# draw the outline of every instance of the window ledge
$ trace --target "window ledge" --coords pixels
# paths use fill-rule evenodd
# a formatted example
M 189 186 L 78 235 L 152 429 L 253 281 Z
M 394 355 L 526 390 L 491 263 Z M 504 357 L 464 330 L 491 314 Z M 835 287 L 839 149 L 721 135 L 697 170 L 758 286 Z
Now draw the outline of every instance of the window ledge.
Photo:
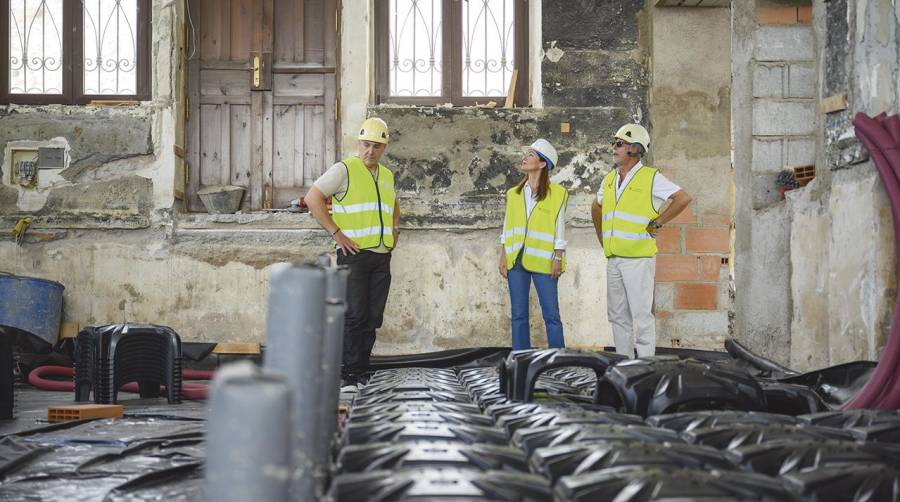
M 272 212 L 261 211 L 230 214 L 184 213 L 175 216 L 175 226 L 180 229 L 207 230 L 263 229 L 284 230 L 322 230 L 310 213 L 292 213 L 285 211 Z

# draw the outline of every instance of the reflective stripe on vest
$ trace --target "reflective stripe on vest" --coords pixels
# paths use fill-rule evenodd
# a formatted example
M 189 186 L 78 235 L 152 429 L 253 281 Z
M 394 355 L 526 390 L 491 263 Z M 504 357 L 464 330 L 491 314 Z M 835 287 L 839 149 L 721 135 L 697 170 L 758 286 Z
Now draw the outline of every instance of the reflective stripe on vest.
M 656 169 L 648 166 L 642 166 L 631 178 L 618 199 L 616 195 L 617 171 L 614 170 L 607 174 L 602 183 L 603 193 L 601 212 L 602 218 L 602 238 L 605 257 L 615 256 L 624 257 L 651 257 L 656 255 L 657 251 L 656 241 L 646 230 L 647 225 L 659 215 L 652 203 L 652 190 Z
M 555 242 L 556 222 L 561 210 L 566 206 L 568 199 L 568 191 L 558 184 L 550 183 L 548 193 L 543 201 L 538 201 L 529 216 L 527 216 L 524 189 L 518 194 L 514 187 L 506 193 L 506 222 L 504 230 L 504 244 L 508 269 L 512 269 L 521 250 L 522 253 L 522 265 L 528 271 L 547 274 L 551 274 Z M 565 271 L 565 257 L 561 268 Z
M 363 162 L 359 157 L 353 157 L 342 161 L 348 171 L 348 184 L 347 191 L 342 199 L 333 198 L 332 214 L 334 220 L 343 234 L 352 240 L 362 249 L 376 248 L 382 243 L 389 248 L 394 248 L 393 229 L 393 213 L 395 205 L 394 179 L 390 170 L 379 163 L 377 182 Z

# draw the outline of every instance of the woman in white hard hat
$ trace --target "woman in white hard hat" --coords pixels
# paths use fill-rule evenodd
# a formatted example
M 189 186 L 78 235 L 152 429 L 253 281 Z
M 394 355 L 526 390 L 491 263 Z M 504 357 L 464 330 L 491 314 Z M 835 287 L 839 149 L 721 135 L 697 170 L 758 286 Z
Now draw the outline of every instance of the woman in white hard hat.
M 539 139 L 525 149 L 519 169 L 524 173 L 523 179 L 506 193 L 506 209 L 501 244 L 499 267 L 500 274 L 507 279 L 510 295 L 512 326 L 512 350 L 530 349 L 529 314 L 529 297 L 531 282 L 535 284 L 546 328 L 549 348 L 560 348 L 565 346 L 562 324 L 560 319 L 557 286 L 559 277 L 565 270 L 565 246 L 564 226 L 568 195 L 565 188 L 549 180 L 549 171 L 556 165 L 558 158 L 555 148 L 546 139 Z

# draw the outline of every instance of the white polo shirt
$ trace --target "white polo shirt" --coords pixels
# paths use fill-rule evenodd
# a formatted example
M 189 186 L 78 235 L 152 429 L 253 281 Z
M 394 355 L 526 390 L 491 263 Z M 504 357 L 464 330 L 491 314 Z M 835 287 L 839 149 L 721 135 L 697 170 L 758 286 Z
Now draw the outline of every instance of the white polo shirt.
M 673 183 L 660 172 L 657 173 L 653 180 L 652 195 L 653 204 L 656 211 L 673 195 L 681 189 L 681 187 Z M 623 182 L 617 170 L 616 187 L 616 200 L 620 198 L 625 188 L 638 170 L 644 166 L 640 160 L 627 174 Z M 602 205 L 603 195 L 603 187 L 601 186 L 597 193 L 597 202 Z

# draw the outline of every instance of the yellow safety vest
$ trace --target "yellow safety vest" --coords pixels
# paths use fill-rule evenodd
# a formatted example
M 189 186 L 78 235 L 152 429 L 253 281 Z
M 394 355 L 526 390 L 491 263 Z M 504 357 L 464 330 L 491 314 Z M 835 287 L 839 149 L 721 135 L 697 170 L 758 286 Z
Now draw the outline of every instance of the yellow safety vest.
M 568 193 L 564 187 L 550 182 L 548 194 L 543 201 L 538 200 L 529 217 L 527 213 L 524 189 L 518 194 L 514 187 L 506 192 L 506 214 L 504 232 L 504 243 L 508 270 L 512 269 L 521 250 L 522 253 L 522 265 L 527 271 L 550 274 L 555 245 L 556 222 L 561 210 L 567 205 Z M 563 258 L 561 269 L 565 270 L 565 258 Z
M 358 156 L 342 160 L 348 171 L 348 187 L 342 199 L 333 196 L 333 218 L 343 234 L 352 240 L 362 249 L 376 248 L 383 243 L 388 248 L 394 248 L 393 227 L 393 215 L 396 199 L 392 172 L 379 163 L 377 182 L 362 160 Z
M 621 257 L 653 257 L 658 253 L 655 239 L 647 231 L 647 225 L 660 215 L 653 206 L 652 195 L 653 181 L 658 169 L 643 165 L 634 174 L 624 189 L 620 198 L 616 198 L 617 170 L 613 170 L 607 174 L 602 183 L 603 191 L 601 212 L 602 220 L 602 236 L 603 246 L 606 257 L 616 256 Z

